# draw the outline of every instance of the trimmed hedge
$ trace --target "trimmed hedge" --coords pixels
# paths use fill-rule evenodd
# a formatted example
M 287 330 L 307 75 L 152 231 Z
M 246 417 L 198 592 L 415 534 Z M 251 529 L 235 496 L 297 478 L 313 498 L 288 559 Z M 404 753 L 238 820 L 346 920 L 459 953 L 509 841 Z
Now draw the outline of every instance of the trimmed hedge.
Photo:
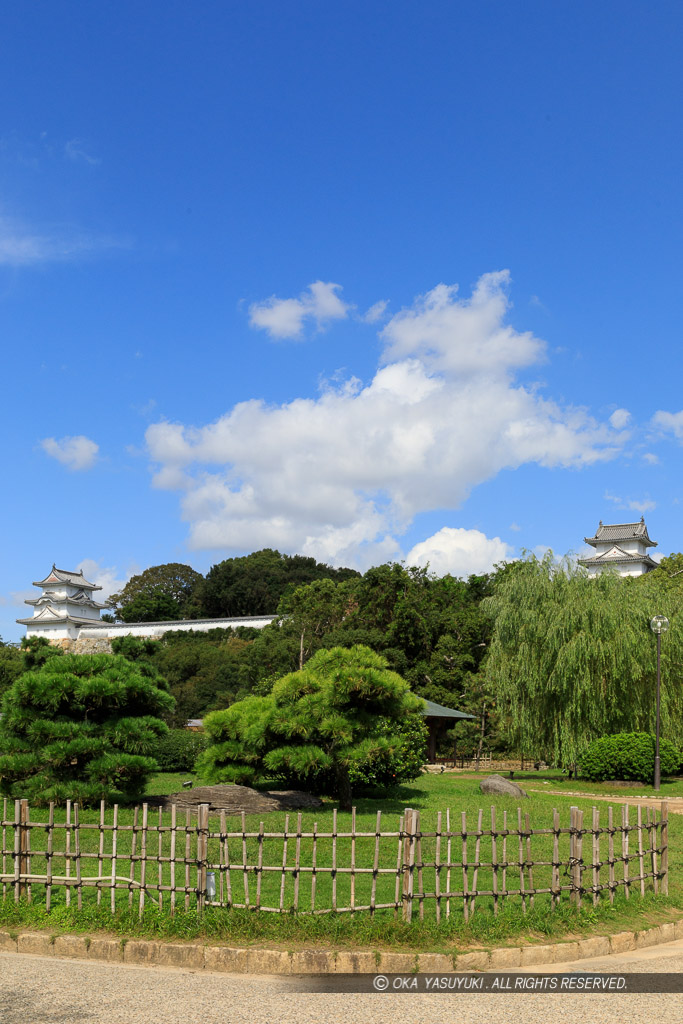
M 580 757 L 579 764 L 580 775 L 591 781 L 630 780 L 651 783 L 654 776 L 655 738 L 648 733 L 621 733 L 603 737 L 592 742 Z M 660 767 L 662 776 L 675 774 L 680 769 L 682 756 L 680 751 L 670 742 L 660 738 Z
M 198 756 L 204 751 L 207 743 L 204 733 L 185 729 L 171 729 L 165 736 L 160 739 L 154 750 L 154 755 L 159 767 L 159 771 L 166 772 L 193 772 Z

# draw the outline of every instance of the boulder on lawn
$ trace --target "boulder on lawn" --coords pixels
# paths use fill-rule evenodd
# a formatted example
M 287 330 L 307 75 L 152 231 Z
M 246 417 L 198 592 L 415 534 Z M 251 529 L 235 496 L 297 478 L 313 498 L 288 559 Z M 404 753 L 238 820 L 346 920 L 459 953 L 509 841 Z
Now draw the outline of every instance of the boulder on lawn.
M 208 803 L 212 812 L 223 810 L 228 814 L 238 814 L 243 811 L 250 814 L 264 814 L 269 812 L 296 809 L 309 809 L 322 807 L 322 801 L 317 797 L 307 793 L 293 790 L 263 792 L 249 787 L 226 784 L 218 784 L 187 789 L 167 796 L 149 798 L 148 803 L 169 809 L 173 804 L 180 808 L 196 808 L 199 804 Z
M 516 798 L 528 798 L 528 794 L 519 786 L 515 783 L 497 774 L 495 774 L 482 780 L 480 784 L 480 788 L 481 792 L 487 795 L 493 795 L 510 796 Z

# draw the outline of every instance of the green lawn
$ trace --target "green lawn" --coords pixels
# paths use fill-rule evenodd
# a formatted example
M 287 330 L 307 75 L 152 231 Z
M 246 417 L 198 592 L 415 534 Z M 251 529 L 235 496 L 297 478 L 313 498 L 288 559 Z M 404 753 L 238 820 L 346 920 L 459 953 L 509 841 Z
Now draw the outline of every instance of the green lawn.
M 203 935 L 234 943 L 265 942 L 294 946 L 316 944 L 380 948 L 401 945 L 416 949 L 453 950 L 473 946 L 581 933 L 643 927 L 650 921 L 666 919 L 683 906 L 683 816 L 670 814 L 669 897 L 653 894 L 650 883 L 644 899 L 635 891 L 627 901 L 620 893 L 612 906 L 605 895 L 595 905 L 587 896 L 580 911 L 564 896 L 559 907 L 551 908 L 549 896 L 539 895 L 533 900 L 510 897 L 494 916 L 492 896 L 481 896 L 465 922 L 463 898 L 440 901 L 441 919 L 436 921 L 436 899 L 424 899 L 423 921 L 416 905 L 412 924 L 404 923 L 392 910 L 312 916 L 299 913 L 276 914 L 210 907 L 201 920 L 193 909 L 185 912 L 183 894 L 178 894 L 176 917 L 169 916 L 169 893 L 163 895 L 161 910 L 147 903 L 142 921 L 138 921 L 139 890 L 118 892 L 114 919 L 109 911 L 109 891 L 103 893 L 98 907 L 95 889 L 83 889 L 82 910 L 77 911 L 75 893 L 68 908 L 62 890 L 53 890 L 51 915 L 45 918 L 43 887 L 33 885 L 33 905 L 15 907 L 11 888 L 0 906 L 0 925 L 40 924 L 88 931 L 99 926 L 123 934 Z M 501 830 L 505 813 L 509 830 L 517 827 L 518 800 L 484 797 L 479 790 L 482 773 L 425 775 L 381 797 L 357 799 L 356 829 L 375 833 L 377 811 L 382 811 L 381 831 L 397 831 L 401 814 L 407 806 L 420 811 L 422 833 L 434 831 L 441 811 L 443 829 L 448 808 L 452 830 L 459 832 L 464 811 L 468 831 L 475 829 L 482 809 L 482 829 L 491 828 L 491 806 L 495 807 L 497 828 Z M 583 789 L 582 782 L 564 780 L 534 772 L 521 779 L 523 786 L 544 790 L 521 802 L 532 828 L 551 827 L 554 808 L 560 813 L 562 827 L 568 826 L 570 806 L 582 807 L 589 822 L 594 802 L 605 825 L 608 805 L 562 793 L 563 788 Z M 259 895 L 264 906 L 292 908 L 296 896 L 300 910 L 311 909 L 312 872 L 301 872 L 296 894 L 294 877 L 279 870 L 263 873 Z M 242 869 L 243 846 L 241 836 L 229 842 L 231 901 L 245 903 L 245 874 Z M 296 840 L 297 814 L 290 814 L 287 865 L 293 867 L 298 844 L 301 867 L 311 867 L 312 840 Z M 328 801 L 321 809 L 301 815 L 301 831 L 331 832 L 334 804 Z M 82 851 L 96 855 L 82 862 L 84 876 L 99 873 L 99 831 L 95 829 L 83 834 Z M 519 847 L 517 837 L 507 839 L 507 887 L 520 888 Z M 190 776 L 183 773 L 154 777 L 147 792 L 150 796 L 177 791 Z M 246 817 L 246 831 L 258 831 L 262 820 L 265 832 L 282 832 L 286 815 L 279 813 Z M 357 866 L 373 867 L 375 837 L 356 839 L 354 855 Z M 315 898 L 316 909 L 332 906 L 331 875 L 318 871 Z M 379 867 L 395 872 L 399 840 L 393 837 L 380 843 Z M 264 865 L 282 866 L 282 838 L 263 839 Z M 531 853 L 534 862 L 552 860 L 552 836 L 534 836 Z M 395 900 L 394 873 L 378 876 L 375 896 L 378 903 Z M 217 871 L 218 895 L 226 899 L 228 871 L 219 868 L 219 840 L 215 837 L 209 850 Z M 358 876 L 354 892 L 356 907 L 370 902 L 372 874 Z M 338 907 L 350 905 L 350 875 L 341 873 L 335 886 Z M 352 854 L 350 838 L 337 839 L 337 866 L 349 866 Z M 474 888 L 475 839 L 467 839 L 467 887 Z M 331 865 L 331 843 L 317 841 L 317 868 Z M 421 853 L 425 866 L 435 859 L 436 839 L 423 838 Z M 535 887 L 550 885 L 550 866 L 534 869 Z M 258 862 L 258 840 L 245 839 L 248 865 Z M 478 872 L 478 887 L 492 889 L 492 870 L 482 866 Z M 196 885 L 195 843 L 187 856 L 190 888 Z M 424 866 L 424 891 L 435 892 L 435 868 Z M 131 852 L 131 832 L 119 833 L 118 856 Z M 491 837 L 480 839 L 479 860 L 491 861 Z M 464 888 L 461 866 L 451 869 L 451 890 Z M 459 862 L 463 842 L 459 833 L 451 839 L 452 859 Z M 246 872 L 250 905 L 256 898 L 256 873 Z M 350 815 L 337 813 L 337 832 L 350 831 Z M 129 825 L 134 818 L 131 808 L 119 809 L 119 823 Z M 96 824 L 98 811 L 81 811 L 80 820 Z M 53 874 L 64 874 L 64 858 L 53 857 Z M 161 833 L 162 855 L 169 856 L 170 833 Z M 158 880 L 158 867 L 148 862 L 146 880 Z M 158 853 L 158 835 L 148 838 L 148 854 Z M 43 873 L 45 861 L 35 854 L 31 869 Z M 241 829 L 239 818 L 227 818 L 228 832 Z M 41 850 L 40 831 L 32 832 L 32 850 Z M 569 838 L 563 836 L 559 859 L 567 859 Z M 185 884 L 184 865 L 177 868 L 176 885 Z M 46 821 L 46 810 L 35 809 L 32 820 Z M 210 831 L 220 831 L 220 818 L 211 817 Z M 123 877 L 129 877 L 129 862 L 118 862 Z M 166 863 L 161 871 L 164 882 L 170 882 L 170 868 Z M 60 833 L 54 849 L 64 850 L 64 833 Z M 445 868 L 440 874 L 442 893 L 448 881 Z M 105 855 L 111 846 L 110 832 L 103 839 Z M 110 874 L 110 860 L 105 856 L 102 874 Z M 615 824 L 621 822 L 621 808 L 615 805 Z M 150 822 L 158 822 L 157 811 L 150 808 Z M 446 839 L 441 840 L 441 858 L 446 858 Z M 64 808 L 56 810 L 56 820 L 64 820 Z M 498 839 L 498 859 L 502 860 L 502 840 Z M 531 882 L 525 869 L 523 882 L 528 889 Z M 605 839 L 601 860 L 608 859 Z

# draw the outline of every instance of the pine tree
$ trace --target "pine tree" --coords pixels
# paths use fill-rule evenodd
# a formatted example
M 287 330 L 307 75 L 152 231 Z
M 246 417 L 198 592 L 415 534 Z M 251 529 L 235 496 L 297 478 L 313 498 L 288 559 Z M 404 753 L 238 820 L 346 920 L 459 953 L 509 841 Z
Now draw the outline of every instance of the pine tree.
M 320 789 L 321 780 L 329 781 L 343 808 L 351 808 L 351 769 L 367 761 L 378 761 L 401 752 L 406 742 L 405 729 L 412 719 L 418 731 L 422 728 L 423 702 L 411 693 L 405 680 L 388 669 L 385 658 L 359 644 L 349 649 L 335 648 L 318 651 L 301 670 L 279 678 L 268 696 L 247 698 L 224 711 L 211 712 L 204 722 L 211 745 L 198 761 L 198 773 L 208 782 L 254 783 L 270 777 L 283 778 Z
M 3 698 L 0 725 L 0 790 L 7 795 L 27 798 L 36 805 L 69 799 L 91 805 L 102 799 L 112 802 L 138 798 L 156 764 L 151 755 L 158 739 L 168 728 L 158 716 L 172 711 L 174 703 L 157 671 L 147 662 L 131 662 L 122 656 L 99 654 L 56 656 L 18 677 Z

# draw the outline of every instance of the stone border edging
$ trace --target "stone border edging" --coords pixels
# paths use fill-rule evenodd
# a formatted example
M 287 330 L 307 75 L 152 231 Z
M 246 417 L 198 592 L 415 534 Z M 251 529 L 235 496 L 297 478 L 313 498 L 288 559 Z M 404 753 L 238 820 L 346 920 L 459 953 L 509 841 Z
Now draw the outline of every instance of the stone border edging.
M 0 930 L 0 951 L 125 963 L 131 965 L 171 966 L 231 973 L 283 975 L 349 973 L 448 973 L 454 971 L 475 971 L 517 969 L 626 952 L 683 938 L 683 919 L 638 932 L 621 932 L 611 936 L 596 936 L 580 940 L 551 944 L 501 948 L 457 954 L 374 952 L 304 950 L 291 953 L 279 950 L 214 946 L 198 943 L 174 943 L 152 940 L 106 938 L 67 934 L 54 936 L 44 932 L 22 932 L 15 934 L 7 930 Z

